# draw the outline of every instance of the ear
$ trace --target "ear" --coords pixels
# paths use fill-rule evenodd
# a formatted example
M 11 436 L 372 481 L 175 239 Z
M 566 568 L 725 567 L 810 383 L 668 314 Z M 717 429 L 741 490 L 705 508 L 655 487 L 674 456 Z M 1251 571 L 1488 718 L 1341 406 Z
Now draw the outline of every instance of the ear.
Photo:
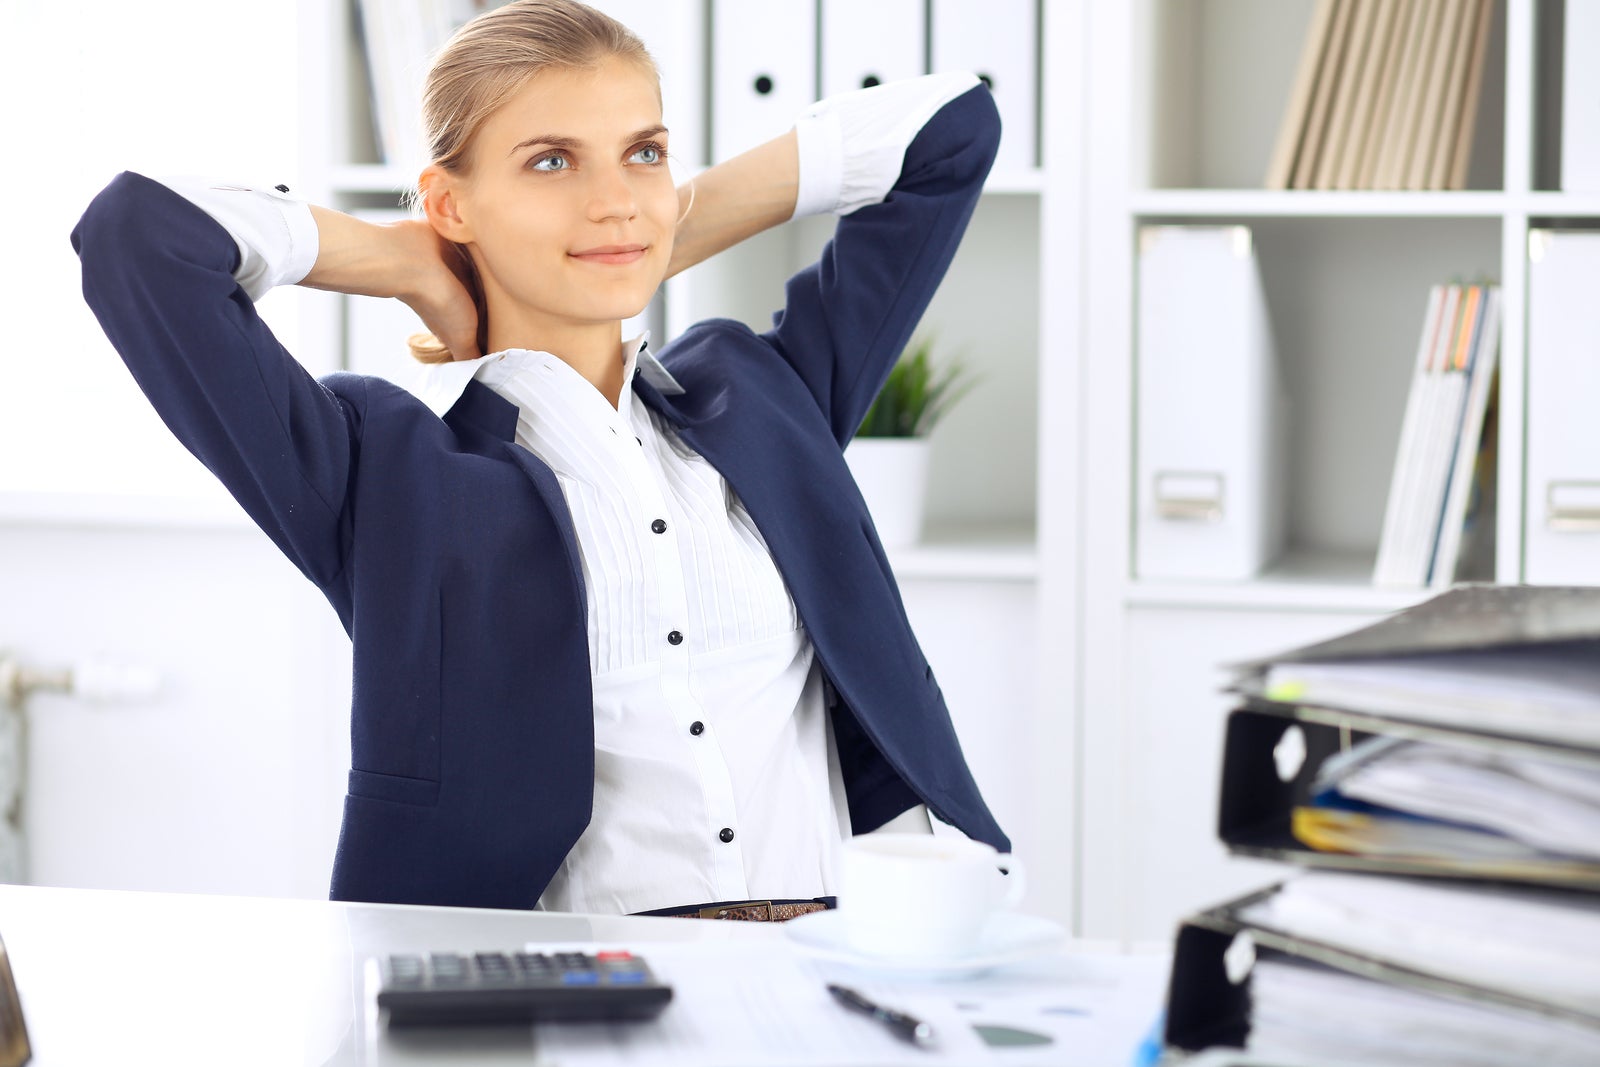
M 462 200 L 465 189 L 461 178 L 434 163 L 423 170 L 417 181 L 424 214 L 433 229 L 443 238 L 464 245 L 473 239 L 471 228 L 462 216 Z

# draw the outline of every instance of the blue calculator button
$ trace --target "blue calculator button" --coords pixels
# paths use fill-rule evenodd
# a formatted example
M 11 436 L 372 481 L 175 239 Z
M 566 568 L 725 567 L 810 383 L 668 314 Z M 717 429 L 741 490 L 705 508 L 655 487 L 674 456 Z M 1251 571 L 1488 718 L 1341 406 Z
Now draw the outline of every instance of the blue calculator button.
M 645 982 L 646 976 L 644 972 L 635 970 L 610 971 L 609 980 L 612 984 L 638 984 Z
M 594 971 L 566 971 L 561 976 L 562 984 L 573 985 L 594 985 L 599 983 L 599 974 Z

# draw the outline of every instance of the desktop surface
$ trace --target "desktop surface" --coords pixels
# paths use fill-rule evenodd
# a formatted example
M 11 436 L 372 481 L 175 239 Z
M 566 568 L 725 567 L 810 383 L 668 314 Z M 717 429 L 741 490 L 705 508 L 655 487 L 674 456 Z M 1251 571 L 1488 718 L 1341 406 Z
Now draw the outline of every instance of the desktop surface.
M 513 951 L 528 945 L 625 944 L 648 960 L 691 952 L 740 961 L 758 973 L 797 954 L 781 924 L 769 924 L 15 886 L 0 886 L 0 934 L 11 957 L 37 1067 L 113 1064 L 522 1064 L 620 1062 L 592 1053 L 552 1056 L 531 1025 L 390 1031 L 374 1004 L 375 959 L 394 953 Z M 1004 998 L 1047 996 L 1081 1006 L 1051 1009 L 1082 1033 L 1044 1053 L 997 1049 L 994 1063 L 1126 1063 L 1160 1007 L 1168 961 L 1161 953 L 1124 953 L 1080 942 L 959 986 L 930 983 L 920 988 L 933 995 L 978 992 Z M 679 1047 L 674 1063 L 700 1055 Z

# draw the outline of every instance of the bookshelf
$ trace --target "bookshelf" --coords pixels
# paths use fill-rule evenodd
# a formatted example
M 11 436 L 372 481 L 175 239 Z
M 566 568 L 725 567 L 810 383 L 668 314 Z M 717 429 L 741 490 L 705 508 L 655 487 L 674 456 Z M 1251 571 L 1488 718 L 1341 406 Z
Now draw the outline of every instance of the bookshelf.
M 1281 650 L 1302 635 L 1324 636 L 1421 600 L 1425 592 L 1374 588 L 1370 580 L 1428 286 L 1455 276 L 1499 278 L 1503 299 L 1494 566 L 1486 580 L 1523 581 L 1525 529 L 1538 518 L 1525 476 L 1529 232 L 1546 225 L 1600 228 L 1600 195 L 1557 190 L 1562 3 L 1500 0 L 1493 5 L 1480 104 L 1465 190 L 1443 192 L 1266 190 L 1263 183 L 1316 0 L 1138 0 L 1084 6 L 1088 92 L 1098 102 L 1086 117 L 1087 207 L 1086 349 L 1098 357 L 1084 362 L 1083 500 L 1083 617 L 1079 804 L 1100 817 L 1081 823 L 1080 865 L 1079 928 L 1089 936 L 1163 936 L 1182 907 L 1259 881 L 1260 874 L 1234 870 L 1204 839 L 1170 834 L 1146 821 L 1198 800 L 1208 809 L 1217 787 L 1212 767 L 1173 748 L 1171 737 L 1209 745 L 1219 725 L 1216 664 Z M 1293 415 L 1289 436 L 1288 551 L 1256 579 L 1239 582 L 1140 581 L 1132 565 L 1136 425 L 1134 379 L 1138 226 L 1152 223 L 1245 224 L 1253 229 Z
M 1074 78 L 1052 76 L 1079 64 L 1045 65 L 1040 84 L 1041 166 L 999 168 L 992 174 L 958 257 L 922 325 L 938 337 L 938 355 L 961 353 L 982 379 L 933 434 L 927 529 L 920 544 L 888 553 L 921 643 L 941 682 L 970 762 L 999 820 L 1030 860 L 1029 910 L 1070 923 L 1073 861 L 1071 782 L 1062 772 L 1072 761 L 1076 661 L 1078 357 L 1081 158 L 1078 149 L 1082 85 Z M 373 138 L 352 0 L 300 0 L 304 153 L 300 193 L 344 210 L 391 209 L 411 179 L 408 169 L 384 164 Z M 766 233 L 669 281 L 649 315 L 658 343 L 697 319 L 720 314 L 766 329 L 790 273 L 813 260 L 832 228 L 832 219 L 810 219 Z M 707 163 L 709 48 L 717 5 L 708 0 L 660 0 L 656 3 L 589 0 L 642 32 L 660 64 L 679 180 Z M 1037 4 L 1041 54 L 1076 56 L 1083 46 L 1078 4 Z M 338 352 L 344 345 L 346 319 L 337 301 L 317 301 L 301 320 L 302 347 Z

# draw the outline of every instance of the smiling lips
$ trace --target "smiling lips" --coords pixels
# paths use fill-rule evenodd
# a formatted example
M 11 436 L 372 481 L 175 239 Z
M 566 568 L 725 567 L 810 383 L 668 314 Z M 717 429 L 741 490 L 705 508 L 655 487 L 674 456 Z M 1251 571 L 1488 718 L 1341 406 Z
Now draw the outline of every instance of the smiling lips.
M 571 257 L 583 262 L 607 265 L 626 265 L 637 261 L 643 257 L 646 251 L 646 246 L 639 244 L 623 244 L 602 246 L 569 253 Z

